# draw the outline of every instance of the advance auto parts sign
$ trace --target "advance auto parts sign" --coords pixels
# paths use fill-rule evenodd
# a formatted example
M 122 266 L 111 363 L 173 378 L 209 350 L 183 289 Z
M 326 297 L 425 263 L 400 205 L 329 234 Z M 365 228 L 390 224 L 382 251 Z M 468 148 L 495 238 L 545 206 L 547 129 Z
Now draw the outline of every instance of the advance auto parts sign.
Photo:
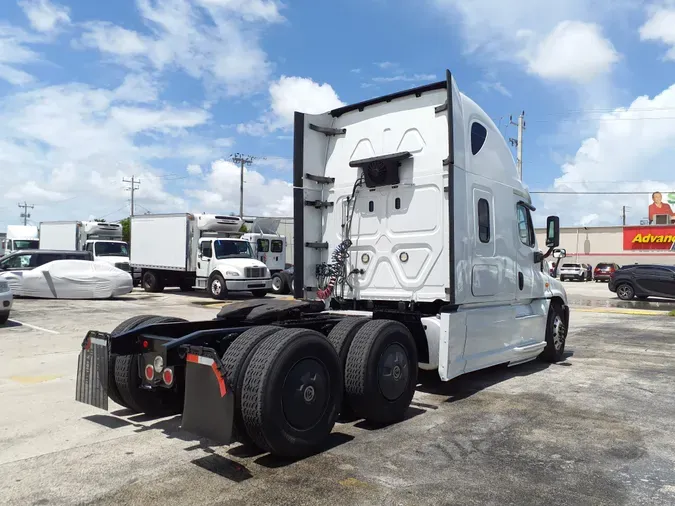
M 675 226 L 655 226 L 628 227 L 624 227 L 623 232 L 623 249 L 630 251 L 671 251 L 675 252 Z

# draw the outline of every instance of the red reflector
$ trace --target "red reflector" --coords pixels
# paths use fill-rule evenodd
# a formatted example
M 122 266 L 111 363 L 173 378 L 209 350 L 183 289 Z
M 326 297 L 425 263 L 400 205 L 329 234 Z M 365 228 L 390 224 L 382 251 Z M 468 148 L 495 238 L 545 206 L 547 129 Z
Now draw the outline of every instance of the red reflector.
M 148 364 L 145 368 L 145 376 L 148 381 L 152 381 L 154 377 L 154 368 L 152 364 Z
M 173 372 L 171 369 L 167 368 L 168 369 L 165 369 L 162 376 L 163 378 L 164 383 L 169 386 L 172 384 L 173 380 Z
M 145 339 L 142 343 L 143 348 L 147 349 L 149 346 L 149 342 L 146 340 Z

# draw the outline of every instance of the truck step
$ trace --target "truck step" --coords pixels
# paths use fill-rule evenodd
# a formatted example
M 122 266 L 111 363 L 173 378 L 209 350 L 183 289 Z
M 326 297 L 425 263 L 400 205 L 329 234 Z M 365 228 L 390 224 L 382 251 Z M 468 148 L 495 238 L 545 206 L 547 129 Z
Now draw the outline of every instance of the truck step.
M 346 128 L 338 128 L 324 127 L 316 125 L 310 123 L 309 128 L 314 131 L 325 134 L 326 136 L 330 136 L 346 134 L 347 130 Z
M 325 208 L 330 208 L 334 206 L 334 203 L 332 202 L 317 200 L 306 200 L 305 203 L 306 206 L 312 206 L 318 209 Z
M 305 178 L 311 181 L 318 182 L 316 183 L 323 184 L 330 184 L 334 183 L 335 179 L 336 178 L 314 175 L 309 173 L 305 173 Z

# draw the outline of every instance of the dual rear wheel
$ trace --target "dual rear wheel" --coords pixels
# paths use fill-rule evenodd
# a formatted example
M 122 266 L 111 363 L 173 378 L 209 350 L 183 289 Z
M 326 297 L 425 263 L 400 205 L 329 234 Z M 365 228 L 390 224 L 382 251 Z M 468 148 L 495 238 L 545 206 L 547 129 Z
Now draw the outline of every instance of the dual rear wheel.
M 379 424 L 393 423 L 403 419 L 413 396 L 417 380 L 417 353 L 415 343 L 407 327 L 395 321 L 346 318 L 336 325 L 327 337 L 310 329 L 262 326 L 249 329 L 236 338 L 222 357 L 228 386 L 234 392 L 233 439 L 279 456 L 296 457 L 311 454 L 323 445 L 330 434 L 340 413 Z M 109 397 L 119 404 L 150 415 L 160 415 L 181 412 L 183 388 L 163 392 L 139 389 L 138 355 L 111 357 L 111 366 L 114 376 L 109 383 Z M 182 320 L 142 315 L 124 322 L 113 333 L 121 333 L 143 325 Z

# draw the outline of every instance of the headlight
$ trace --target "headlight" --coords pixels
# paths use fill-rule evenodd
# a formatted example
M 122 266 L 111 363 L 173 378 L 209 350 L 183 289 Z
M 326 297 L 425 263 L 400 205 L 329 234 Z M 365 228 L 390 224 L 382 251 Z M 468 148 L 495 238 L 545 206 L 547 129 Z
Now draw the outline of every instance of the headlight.
M 5 281 L 0 281 L 0 293 L 10 292 L 9 284 Z
M 236 277 L 240 276 L 240 273 L 236 271 L 226 271 L 226 274 L 227 276 Z

